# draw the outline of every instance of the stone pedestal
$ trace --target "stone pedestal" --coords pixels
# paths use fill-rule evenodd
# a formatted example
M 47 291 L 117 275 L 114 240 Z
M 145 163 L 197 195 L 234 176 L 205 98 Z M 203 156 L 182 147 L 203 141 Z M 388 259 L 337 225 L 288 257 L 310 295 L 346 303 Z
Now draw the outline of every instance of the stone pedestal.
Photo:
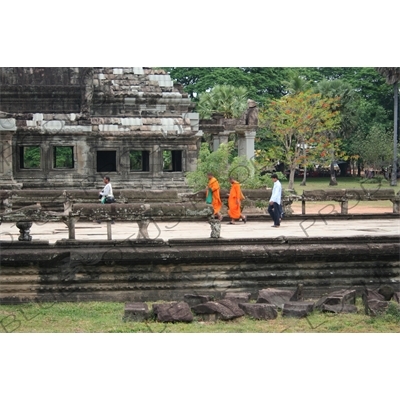
M 213 135 L 213 151 L 214 151 L 218 150 L 219 146 L 224 143 L 225 144 L 229 143 L 228 142 L 230 131 L 223 131 L 225 132 L 220 132 Z
M 20 231 L 20 235 L 18 239 L 20 241 L 30 241 L 32 240 L 32 236 L 30 234 L 30 229 L 32 225 L 32 222 L 17 222 L 16 225 L 17 227 Z
M 254 142 L 256 134 L 256 130 L 246 130 L 243 132 L 238 132 L 238 155 L 240 156 L 244 156 L 249 160 L 253 159 L 254 157 Z

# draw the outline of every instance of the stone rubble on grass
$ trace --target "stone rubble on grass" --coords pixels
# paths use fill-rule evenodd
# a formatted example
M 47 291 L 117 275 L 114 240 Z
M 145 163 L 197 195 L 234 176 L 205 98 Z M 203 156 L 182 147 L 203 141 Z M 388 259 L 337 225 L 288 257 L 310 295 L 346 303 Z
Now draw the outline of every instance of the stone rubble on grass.
M 153 304 L 153 312 L 155 315 L 158 322 L 193 322 L 193 315 L 189 306 L 186 302 L 174 302 L 172 303 L 159 303 Z
M 150 318 L 150 311 L 147 304 L 142 302 L 136 302 L 132 303 L 127 303 L 125 304 L 124 315 L 124 320 L 127 320 L 139 322 L 147 320 Z
M 314 309 L 315 303 L 313 302 L 286 302 L 288 303 L 284 303 L 282 310 L 282 316 L 287 317 L 303 318 L 309 315 Z
M 274 304 L 260 303 L 239 303 L 239 307 L 245 312 L 245 314 L 250 316 L 255 319 L 259 320 L 263 320 L 276 319 L 278 315 L 277 308 Z
M 244 315 L 244 311 L 238 307 L 238 306 L 235 302 L 228 300 L 219 300 L 205 303 L 192 307 L 192 311 L 196 314 L 202 319 L 210 321 L 221 320 L 231 320 L 240 317 Z
M 385 300 L 385 297 L 376 290 L 365 289 L 362 295 L 362 299 L 366 316 L 367 315 L 376 316 L 385 312 L 388 307 L 389 302 Z

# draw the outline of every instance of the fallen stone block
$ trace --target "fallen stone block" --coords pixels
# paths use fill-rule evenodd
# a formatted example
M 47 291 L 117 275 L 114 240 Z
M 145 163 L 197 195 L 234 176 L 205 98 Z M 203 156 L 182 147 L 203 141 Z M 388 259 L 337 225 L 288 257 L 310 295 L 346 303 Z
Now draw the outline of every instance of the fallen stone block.
M 260 303 L 239 303 L 239 307 L 245 312 L 245 314 L 250 316 L 258 320 L 263 320 L 276 319 L 278 314 L 276 306 L 272 304 Z
M 153 304 L 153 311 L 156 316 L 157 321 L 162 322 L 193 322 L 193 315 L 189 306 L 186 302 L 176 302 L 174 303 L 161 303 Z
M 392 299 L 395 292 L 393 288 L 394 287 L 392 287 L 388 285 L 383 285 L 378 289 L 378 293 L 382 295 L 383 296 L 385 301 L 389 301 Z
M 351 304 L 355 305 L 356 295 L 356 290 L 338 290 L 340 291 L 335 291 L 330 293 L 327 295 L 322 297 L 315 305 L 316 309 L 322 309 L 323 304 L 324 305 L 332 305 Z
M 229 320 L 240 317 L 244 315 L 244 311 L 239 308 L 237 304 L 229 300 L 221 300 L 219 301 L 209 302 L 205 303 L 192 307 L 192 311 L 199 315 L 202 319 L 209 320 Z
M 148 305 L 145 303 L 139 302 L 135 302 L 137 303 L 127 303 L 125 304 L 124 315 L 123 319 L 125 320 L 136 321 L 138 322 L 143 321 L 149 319 L 150 315 L 150 310 L 148 309 Z
M 385 299 L 383 295 L 381 294 L 376 290 L 366 289 L 362 296 L 364 296 L 366 295 L 368 300 L 376 300 L 385 301 Z
M 283 304 L 290 302 L 295 292 L 293 291 L 283 290 L 271 288 L 266 288 L 268 289 L 263 289 L 259 291 L 258 297 L 257 299 L 257 303 L 263 303 L 272 304 L 281 309 L 283 308 Z
M 232 301 L 238 304 L 241 303 L 245 303 L 249 301 L 251 296 L 251 293 L 226 293 L 224 299 Z
M 387 310 L 389 303 L 388 301 L 372 299 L 367 301 L 366 314 L 372 316 L 376 316 L 383 313 Z
M 339 313 L 357 313 L 358 310 L 356 306 L 352 304 L 335 304 L 331 305 L 327 304 L 323 304 L 320 308 L 320 310 L 324 312 Z
M 282 311 L 282 316 L 288 317 L 303 318 L 309 315 L 314 309 L 315 302 L 288 302 L 284 303 Z
M 186 294 L 185 294 L 184 297 L 184 301 L 191 307 L 195 306 L 199 304 L 205 303 L 214 299 L 214 297 L 209 295 Z

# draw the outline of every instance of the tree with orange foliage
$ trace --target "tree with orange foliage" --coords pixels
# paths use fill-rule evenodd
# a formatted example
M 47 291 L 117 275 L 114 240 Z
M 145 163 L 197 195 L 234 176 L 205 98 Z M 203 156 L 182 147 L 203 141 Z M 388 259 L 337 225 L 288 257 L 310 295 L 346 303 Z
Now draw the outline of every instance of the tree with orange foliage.
M 324 98 L 318 93 L 313 93 L 310 91 L 306 91 L 285 96 L 277 100 L 270 101 L 268 105 L 260 112 L 260 123 L 266 126 L 268 130 L 268 134 L 275 138 L 283 147 L 285 156 L 285 162 L 290 171 L 288 189 L 293 189 L 295 171 L 299 164 L 306 164 L 310 155 L 316 152 L 328 151 L 330 147 L 334 146 L 336 142 L 330 142 L 323 134 L 324 132 L 335 129 L 340 123 L 340 113 L 338 109 L 339 105 L 337 98 Z

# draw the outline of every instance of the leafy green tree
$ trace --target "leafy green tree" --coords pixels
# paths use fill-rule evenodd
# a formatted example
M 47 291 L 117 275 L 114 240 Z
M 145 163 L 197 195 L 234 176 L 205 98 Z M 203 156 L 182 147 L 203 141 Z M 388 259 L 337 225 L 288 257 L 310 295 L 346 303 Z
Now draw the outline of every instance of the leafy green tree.
M 241 86 L 246 88 L 248 92 L 248 97 L 259 103 L 263 103 L 268 99 L 280 97 L 285 93 L 283 81 L 288 78 L 288 68 L 230 67 L 225 68 L 221 67 L 201 68 L 196 67 L 192 68 L 180 67 L 174 67 L 172 68 L 163 68 L 170 73 L 171 78 L 182 85 L 184 90 L 188 93 L 191 98 L 197 101 L 199 94 L 210 90 L 217 85 L 231 85 L 237 87 Z
M 231 141 L 226 144 L 221 144 L 217 151 L 211 152 L 207 143 L 202 143 L 197 164 L 197 170 L 186 173 L 187 184 L 197 191 L 205 189 L 208 182 L 206 173 L 211 172 L 219 181 L 221 188 L 226 189 L 230 189 L 230 184 L 228 179 L 231 175 L 241 183 L 242 188 L 254 189 L 268 186 L 271 187 L 273 183 L 269 175 L 263 174 L 258 165 L 251 160 L 247 160 L 245 156 L 239 157 L 234 157 L 234 142 Z
M 364 140 L 360 140 L 359 144 L 359 152 L 360 156 L 366 165 L 373 168 L 375 170 L 380 170 L 389 166 L 393 159 L 392 136 L 391 132 L 384 129 L 382 126 L 374 125 Z
M 223 114 L 224 118 L 238 118 L 242 116 L 247 107 L 247 90 L 243 87 L 237 87 L 230 85 L 217 85 L 209 92 L 201 93 L 199 102 L 196 109 L 199 113 L 201 118 L 208 119 L 215 113 L 219 113 Z
M 295 170 L 300 163 L 306 163 L 303 148 L 314 148 L 310 140 L 314 138 L 316 134 L 335 129 L 340 121 L 340 112 L 334 109 L 338 106 L 336 99 L 327 98 L 323 98 L 321 94 L 308 92 L 289 95 L 277 100 L 271 101 L 267 107 L 261 111 L 260 115 L 261 123 L 265 124 L 271 135 L 273 135 L 280 144 L 284 150 L 285 162 L 288 166 L 290 171 L 288 188 L 293 190 Z

